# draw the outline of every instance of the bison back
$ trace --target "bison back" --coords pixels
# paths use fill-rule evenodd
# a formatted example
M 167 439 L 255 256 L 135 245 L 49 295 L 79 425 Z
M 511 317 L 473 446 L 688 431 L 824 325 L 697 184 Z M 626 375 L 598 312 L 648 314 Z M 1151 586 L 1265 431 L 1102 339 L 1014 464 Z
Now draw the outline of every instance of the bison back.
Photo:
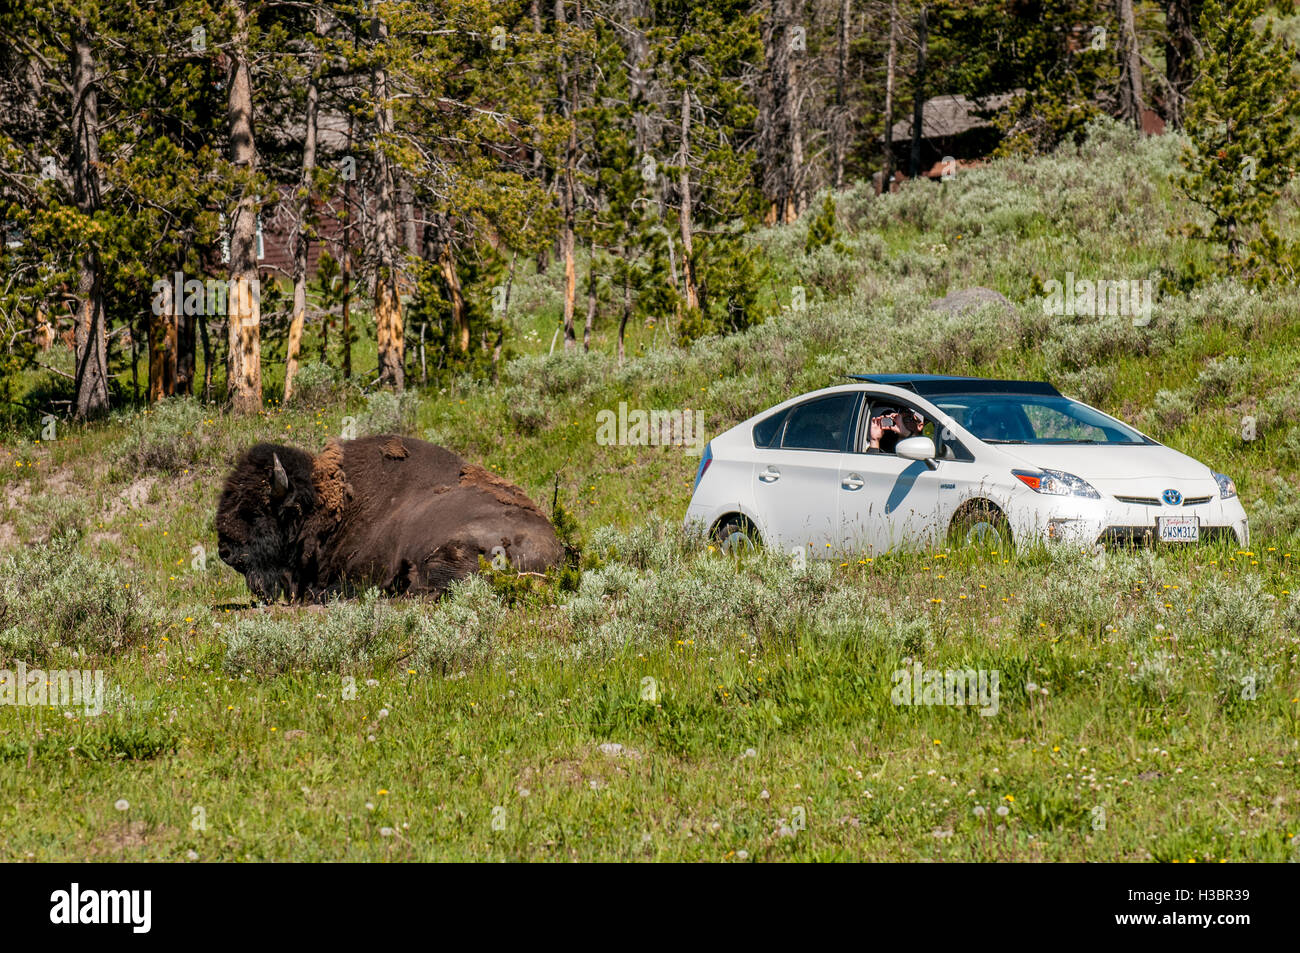
M 525 571 L 542 571 L 559 563 L 564 551 L 549 520 L 519 488 L 441 447 L 413 438 L 378 436 L 344 443 L 344 465 L 352 492 L 348 511 L 322 568 L 325 580 L 378 586 L 390 592 L 439 593 L 454 580 L 477 570 L 480 556 L 490 561 L 501 552 L 512 567 Z

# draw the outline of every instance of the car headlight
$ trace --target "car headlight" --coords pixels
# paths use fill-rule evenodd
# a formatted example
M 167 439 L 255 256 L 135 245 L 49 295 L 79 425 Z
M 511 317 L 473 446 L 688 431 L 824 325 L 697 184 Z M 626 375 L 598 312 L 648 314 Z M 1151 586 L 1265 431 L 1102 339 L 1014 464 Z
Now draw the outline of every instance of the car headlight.
M 1222 473 L 1214 472 L 1213 476 L 1219 488 L 1221 499 L 1228 499 L 1237 496 L 1237 490 L 1235 486 L 1235 482 L 1229 477 Z
M 1012 470 L 1013 475 L 1036 492 L 1047 495 L 1073 496 L 1097 499 L 1101 496 L 1088 482 L 1077 476 L 1066 472 L 1048 469 L 1041 470 Z

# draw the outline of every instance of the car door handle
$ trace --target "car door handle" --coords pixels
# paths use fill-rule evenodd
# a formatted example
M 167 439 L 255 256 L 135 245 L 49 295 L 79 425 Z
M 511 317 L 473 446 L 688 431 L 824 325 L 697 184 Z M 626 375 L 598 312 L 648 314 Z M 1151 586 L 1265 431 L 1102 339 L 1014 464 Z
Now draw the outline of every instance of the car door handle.
M 766 483 L 772 483 L 776 481 L 780 478 L 779 470 L 773 467 L 769 466 L 759 473 L 759 481 Z
M 858 490 L 864 486 L 864 480 L 857 474 L 850 474 L 842 480 L 842 487 L 849 490 Z

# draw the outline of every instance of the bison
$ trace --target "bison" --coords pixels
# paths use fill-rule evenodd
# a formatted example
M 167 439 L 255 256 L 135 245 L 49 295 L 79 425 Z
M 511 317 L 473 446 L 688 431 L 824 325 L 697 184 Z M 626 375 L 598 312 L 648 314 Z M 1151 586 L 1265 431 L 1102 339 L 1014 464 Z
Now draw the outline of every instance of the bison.
M 388 593 L 439 594 L 453 581 L 478 570 L 480 556 L 492 559 L 502 555 L 514 569 L 540 572 L 559 563 L 564 551 L 550 522 L 517 486 L 446 449 L 418 439 L 383 435 L 330 443 L 317 456 L 293 447 L 260 442 L 243 455 L 227 478 L 218 505 L 216 520 L 220 559 L 245 576 L 249 589 L 260 599 L 320 600 L 333 593 L 349 594 L 371 585 Z

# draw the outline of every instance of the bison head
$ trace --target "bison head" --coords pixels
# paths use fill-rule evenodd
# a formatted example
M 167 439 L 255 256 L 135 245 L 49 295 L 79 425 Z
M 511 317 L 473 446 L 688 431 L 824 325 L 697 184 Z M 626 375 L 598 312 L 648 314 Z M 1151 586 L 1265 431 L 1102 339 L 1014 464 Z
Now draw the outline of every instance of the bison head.
M 216 526 L 221 560 L 245 576 L 249 588 L 260 600 L 271 601 L 283 594 L 297 599 L 305 585 L 300 535 L 304 524 L 316 507 L 316 494 L 312 479 L 313 458 L 297 448 L 262 443 L 253 447 L 240 459 L 226 481 L 218 503 Z

